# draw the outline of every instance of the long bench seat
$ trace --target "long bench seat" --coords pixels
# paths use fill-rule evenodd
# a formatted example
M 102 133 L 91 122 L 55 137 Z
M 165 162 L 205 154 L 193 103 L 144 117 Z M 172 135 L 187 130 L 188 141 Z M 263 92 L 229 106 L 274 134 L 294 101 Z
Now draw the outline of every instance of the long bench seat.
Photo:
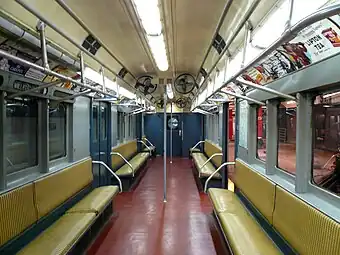
M 273 242 L 266 234 L 259 225 L 245 208 L 239 198 L 235 194 L 235 193 L 228 190 L 211 188 L 209 191 L 209 195 L 212 202 L 222 230 L 228 243 L 234 254 L 280 254 L 280 252 Z
M 18 252 L 21 254 L 66 254 L 71 251 L 77 254 L 84 249 L 89 242 L 88 238 L 97 231 L 113 212 L 112 203 L 113 198 L 119 191 L 117 186 L 106 186 L 93 189 L 92 184 L 93 180 L 92 167 L 92 159 L 88 158 L 62 170 L 48 175 L 44 177 L 0 195 L 0 254 L 14 254 Z
M 216 153 L 221 154 L 222 152 L 221 148 L 213 144 L 209 140 L 205 140 L 203 144 L 203 148 L 202 152 L 199 148 L 191 148 L 189 152 L 193 162 L 194 168 L 194 172 L 200 190 L 203 190 L 203 188 L 207 179 L 211 175 L 215 172 L 217 168 L 221 165 L 222 157 L 221 155 L 216 155 L 207 162 L 208 159 Z M 209 183 L 209 187 L 221 187 L 221 181 L 222 177 L 220 173 L 215 173 Z
M 113 154 L 111 156 L 111 167 L 115 172 L 121 179 L 123 186 L 123 191 L 127 191 L 132 188 L 132 186 L 136 183 L 140 176 L 139 175 L 140 171 L 150 157 L 150 152 L 138 152 L 137 140 L 133 140 L 122 144 L 121 144 L 112 149 Z M 123 156 L 129 163 L 128 165 L 121 156 Z M 118 152 L 121 155 L 117 155 Z
M 340 224 L 325 215 L 321 212 L 271 181 L 259 173 L 254 171 L 239 160 L 236 160 L 235 176 L 234 180 L 237 188 L 235 193 L 222 189 L 209 189 L 209 196 L 213 205 L 215 214 L 226 240 L 233 254 L 328 254 L 334 255 L 339 254 L 340 246 Z M 274 243 L 271 238 L 276 241 Z
M 141 167 L 148 159 L 150 155 L 148 152 L 142 152 L 140 153 L 139 153 L 130 160 L 129 161 L 130 165 L 131 163 L 132 168 L 127 164 L 125 164 L 115 172 L 119 176 L 131 176 L 138 171 Z

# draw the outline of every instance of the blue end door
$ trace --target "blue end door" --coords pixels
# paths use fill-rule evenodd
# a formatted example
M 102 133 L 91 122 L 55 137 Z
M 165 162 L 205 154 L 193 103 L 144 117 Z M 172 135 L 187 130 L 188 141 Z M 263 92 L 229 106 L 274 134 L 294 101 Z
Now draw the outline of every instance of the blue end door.
M 91 121 L 91 155 L 92 159 L 98 161 L 102 161 L 110 167 L 110 155 L 111 149 L 110 142 L 111 140 L 110 115 L 111 117 L 109 104 L 102 102 L 92 102 Z M 95 186 L 101 186 L 106 185 L 110 183 L 110 176 L 105 168 L 96 164 L 92 166 L 95 179 L 94 181 Z
M 198 141 L 203 140 L 203 118 L 201 114 L 187 113 L 177 113 L 172 115 L 172 120 L 170 114 L 167 114 L 167 155 L 170 156 L 170 135 L 172 131 L 172 145 L 173 157 L 189 157 L 189 148 L 193 147 Z M 144 132 L 147 137 L 156 147 L 156 151 L 158 155 L 163 155 L 163 142 L 164 118 L 163 113 L 153 114 L 145 115 L 144 120 Z

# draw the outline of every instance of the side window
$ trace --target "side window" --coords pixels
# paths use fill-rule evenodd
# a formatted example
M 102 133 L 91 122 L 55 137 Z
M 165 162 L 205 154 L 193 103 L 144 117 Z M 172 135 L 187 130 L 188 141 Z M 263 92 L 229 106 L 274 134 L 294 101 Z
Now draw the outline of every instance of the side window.
M 94 106 L 93 107 L 93 113 L 92 111 L 93 117 L 92 130 L 93 142 L 99 141 L 98 140 L 98 118 L 99 120 L 98 115 L 98 106 L 96 105 Z
M 264 106 L 262 106 L 257 109 L 257 120 L 256 118 L 257 126 L 257 155 L 256 153 L 257 158 L 263 161 L 266 161 L 266 107 Z
M 8 174 L 27 168 L 35 166 L 38 164 L 38 144 L 37 139 L 38 107 L 37 100 L 25 99 L 20 100 L 12 100 L 6 102 L 6 134 L 5 132 L 6 140 L 6 170 Z
M 317 96 L 314 101 L 312 113 L 313 139 L 313 155 L 312 182 L 318 186 L 338 195 L 340 194 L 340 151 L 340 106 L 337 102 L 340 97 L 340 93 L 333 93 L 321 96 Z
M 50 106 L 49 109 L 49 161 L 64 157 L 66 156 L 67 148 L 67 126 L 66 122 L 67 116 L 67 104 L 63 103 L 58 103 L 60 104 Z
M 277 166 L 281 169 L 291 174 L 295 175 L 296 169 L 296 108 L 296 102 L 292 101 L 283 101 L 278 107 L 278 120 L 277 118 L 278 124 L 278 153 Z
M 102 140 L 106 140 L 107 138 L 107 121 L 108 117 L 107 116 L 108 112 L 107 110 L 107 106 L 101 106 L 100 108 L 101 116 L 100 121 L 101 119 L 100 127 L 101 125 L 101 138 Z

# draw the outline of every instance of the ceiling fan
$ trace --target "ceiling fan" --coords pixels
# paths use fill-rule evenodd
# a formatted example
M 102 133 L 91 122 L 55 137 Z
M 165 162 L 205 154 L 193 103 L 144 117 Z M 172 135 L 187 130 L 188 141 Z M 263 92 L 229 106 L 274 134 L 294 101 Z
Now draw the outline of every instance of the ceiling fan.
M 179 93 L 182 94 L 187 94 L 193 91 L 194 88 L 198 86 L 197 85 L 195 79 L 191 74 L 185 73 L 186 74 L 182 74 L 177 77 L 174 83 L 175 90 Z
M 153 93 L 157 88 L 157 84 L 153 84 L 152 81 L 153 77 L 151 76 L 145 75 L 140 77 L 139 77 L 136 83 L 135 88 L 144 94 L 145 96 Z

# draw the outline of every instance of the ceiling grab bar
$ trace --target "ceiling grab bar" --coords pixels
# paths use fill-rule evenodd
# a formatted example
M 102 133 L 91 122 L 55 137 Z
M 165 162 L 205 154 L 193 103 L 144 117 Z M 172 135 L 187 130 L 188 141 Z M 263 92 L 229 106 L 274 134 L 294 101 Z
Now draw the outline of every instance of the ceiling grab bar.
M 207 189 L 209 181 L 213 178 L 214 175 L 218 172 L 224 167 L 230 165 L 235 165 L 235 162 L 225 162 L 221 164 L 208 178 L 205 183 L 204 190 L 205 193 L 207 193 Z
M 137 142 L 142 143 L 147 149 L 148 151 L 149 149 L 150 156 L 152 154 L 152 150 L 145 142 L 141 140 L 137 140 Z
M 132 177 L 134 177 L 134 169 L 129 161 L 121 154 L 117 152 L 111 152 L 110 155 L 113 156 L 111 155 L 116 155 L 120 156 L 131 169 L 132 171 Z
M 211 159 L 217 156 L 223 156 L 223 153 L 214 153 L 213 155 L 208 158 L 200 168 L 200 170 L 203 169 L 207 163 L 211 161 Z M 200 171 L 199 172 L 199 178 L 200 176 Z
M 99 164 L 103 166 L 117 179 L 119 183 L 120 193 L 123 191 L 122 184 L 122 183 L 120 179 L 116 173 L 109 167 L 103 162 L 101 161 L 92 161 L 93 164 Z

